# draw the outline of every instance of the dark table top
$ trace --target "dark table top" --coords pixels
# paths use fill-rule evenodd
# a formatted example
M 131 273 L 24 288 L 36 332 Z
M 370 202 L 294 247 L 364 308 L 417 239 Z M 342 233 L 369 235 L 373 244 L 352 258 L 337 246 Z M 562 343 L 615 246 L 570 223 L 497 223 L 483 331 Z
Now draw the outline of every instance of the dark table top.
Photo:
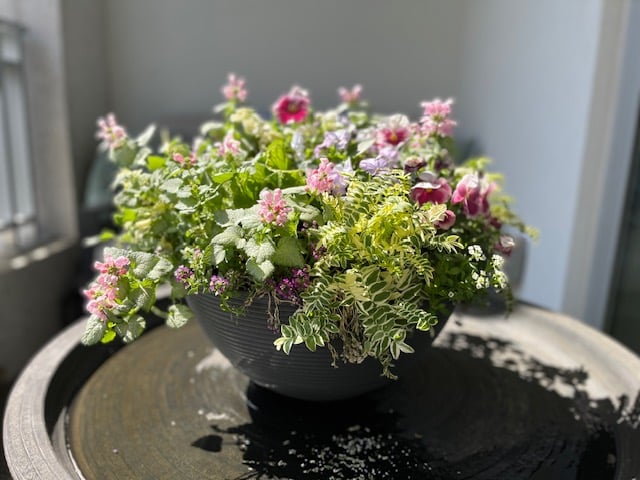
M 117 352 L 111 347 L 88 348 L 77 345 L 82 324 L 71 327 L 36 356 L 18 381 L 9 400 L 4 423 L 4 443 L 9 466 L 15 478 L 158 479 L 248 479 L 253 478 L 334 479 L 404 479 L 497 478 L 518 479 L 631 478 L 640 472 L 640 396 L 640 359 L 608 337 L 568 317 L 521 304 L 510 317 L 455 312 L 416 372 L 378 391 L 348 401 L 327 403 L 302 402 L 279 396 L 251 383 L 210 346 L 196 322 L 174 331 L 161 326 Z

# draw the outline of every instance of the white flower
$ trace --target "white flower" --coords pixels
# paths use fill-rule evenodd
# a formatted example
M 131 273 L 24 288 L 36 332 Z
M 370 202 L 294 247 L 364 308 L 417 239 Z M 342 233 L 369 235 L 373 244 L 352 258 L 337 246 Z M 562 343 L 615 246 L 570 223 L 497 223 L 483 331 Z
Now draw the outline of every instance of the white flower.
M 492 255 L 491 263 L 494 269 L 499 270 L 504 266 L 505 259 L 501 255 L 495 254 Z
M 479 261 L 485 260 L 486 258 L 481 247 L 478 245 L 472 245 L 468 247 L 468 251 L 472 259 L 472 260 Z

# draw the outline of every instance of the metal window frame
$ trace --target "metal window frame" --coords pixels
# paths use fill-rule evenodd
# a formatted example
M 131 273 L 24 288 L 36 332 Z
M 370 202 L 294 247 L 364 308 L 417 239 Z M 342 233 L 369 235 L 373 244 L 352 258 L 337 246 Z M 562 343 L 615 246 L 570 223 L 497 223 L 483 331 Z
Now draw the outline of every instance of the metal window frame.
M 5 174 L 4 185 L 0 185 L 6 191 L 0 201 L 4 202 L 5 219 L 0 217 L 0 257 L 14 255 L 36 245 L 39 237 L 39 230 L 32 147 L 31 143 L 27 83 L 26 79 L 24 37 L 26 29 L 19 24 L 0 18 L 0 166 Z M 11 92 L 7 92 L 8 74 L 16 75 L 13 86 L 18 88 L 19 92 L 12 92 L 20 98 L 10 98 Z M 9 124 L 12 118 L 19 117 L 21 125 Z M 20 169 L 17 162 L 24 162 Z M 20 133 L 16 135 L 16 129 L 21 129 Z M 11 59 L 11 53 L 15 53 L 15 57 Z

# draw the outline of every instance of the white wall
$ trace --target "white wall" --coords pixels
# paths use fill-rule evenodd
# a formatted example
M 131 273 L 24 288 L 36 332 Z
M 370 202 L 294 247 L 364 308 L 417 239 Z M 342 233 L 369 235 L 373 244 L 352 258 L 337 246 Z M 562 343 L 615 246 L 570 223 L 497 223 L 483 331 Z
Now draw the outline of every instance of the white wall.
M 108 0 L 107 5 L 107 29 L 109 52 L 109 91 L 113 101 L 110 106 L 122 120 L 134 130 L 169 114 L 201 112 L 205 114 L 222 99 L 218 89 L 225 83 L 227 73 L 233 71 L 247 77 L 251 104 L 267 110 L 273 101 L 296 82 L 310 90 L 315 105 L 325 107 L 337 103 L 336 88 L 360 82 L 364 85 L 366 97 L 381 111 L 404 111 L 419 114 L 419 101 L 434 96 L 449 96 L 456 92 L 464 1 L 408 0 L 393 2 L 381 0 L 302 2 L 294 0 L 217 0 L 192 0 L 181 2 L 170 0 Z
M 527 272 L 521 293 L 524 299 L 558 310 L 563 310 L 569 261 L 574 242 L 579 240 L 572 237 L 577 211 L 581 208 L 577 203 L 591 103 L 600 26 L 601 0 L 539 0 L 526 2 L 506 0 L 484 0 L 467 3 L 466 20 L 463 27 L 464 47 L 461 62 L 461 83 L 457 107 L 461 137 L 477 139 L 481 150 L 493 158 L 495 167 L 506 175 L 506 191 L 517 197 L 516 209 L 527 222 L 539 228 L 541 233 L 540 241 L 530 250 Z

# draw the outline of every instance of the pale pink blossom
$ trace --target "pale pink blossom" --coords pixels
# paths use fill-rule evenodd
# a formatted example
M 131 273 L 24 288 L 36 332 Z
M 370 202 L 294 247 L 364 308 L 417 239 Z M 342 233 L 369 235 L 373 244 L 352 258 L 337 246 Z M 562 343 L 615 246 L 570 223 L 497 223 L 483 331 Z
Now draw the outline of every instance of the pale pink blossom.
M 342 101 L 342 102 L 346 103 L 350 105 L 355 105 L 360 101 L 360 97 L 362 90 L 362 85 L 356 84 L 350 89 L 344 88 L 346 87 L 341 87 L 338 89 L 338 93 Z
M 451 113 L 453 100 L 449 99 L 445 101 L 438 99 L 428 102 L 424 102 L 420 105 L 424 108 L 423 116 L 421 120 L 421 130 L 424 135 L 431 136 L 450 137 L 457 122 L 448 117 Z
M 214 145 L 217 149 L 219 155 L 223 156 L 228 155 L 238 155 L 240 152 L 240 142 L 233 137 L 233 132 L 229 131 L 225 136 L 222 142 L 218 142 Z
M 226 100 L 231 101 L 235 101 L 244 102 L 247 97 L 247 91 L 245 87 L 245 79 L 241 77 L 237 77 L 233 72 L 228 75 L 228 82 L 223 86 L 221 90 L 223 95 Z
M 455 204 L 462 202 L 465 215 L 471 218 L 489 214 L 489 204 L 488 197 L 496 187 L 495 183 L 490 183 L 476 174 L 466 174 L 457 185 L 453 193 L 452 202 Z
M 309 110 L 310 102 L 307 91 L 297 86 L 293 86 L 287 94 L 283 95 L 276 101 L 272 107 L 273 113 L 280 123 L 284 124 L 297 123 L 304 121 L 308 114 Z
M 102 140 L 103 144 L 111 150 L 115 150 L 125 145 L 127 138 L 127 134 L 124 128 L 117 123 L 115 115 L 113 113 L 109 113 L 106 117 L 107 118 L 101 117 L 97 120 L 98 130 L 96 133 L 96 138 Z
M 263 190 L 260 195 L 260 199 L 258 202 L 259 207 L 258 212 L 261 218 L 264 223 L 273 224 L 280 226 L 284 225 L 288 218 L 288 215 L 293 209 L 287 205 L 286 200 L 283 198 L 281 189 L 276 189 L 272 191 Z
M 125 274 L 128 270 L 130 263 L 129 259 L 124 256 L 120 256 L 114 259 L 111 255 L 107 255 L 103 262 L 96 261 L 94 264 L 94 268 L 101 274 L 105 274 L 109 273 L 117 275 L 121 275 Z
M 310 171 L 307 176 L 307 190 L 316 193 L 322 193 L 329 192 L 338 195 L 346 193 L 346 182 L 343 176 L 335 169 L 335 165 L 326 158 L 321 158 L 319 167 Z
M 172 154 L 172 158 L 174 161 L 182 166 L 186 167 L 197 164 L 197 159 L 195 153 L 196 152 L 191 152 L 188 158 L 185 158 L 185 156 L 177 152 Z

